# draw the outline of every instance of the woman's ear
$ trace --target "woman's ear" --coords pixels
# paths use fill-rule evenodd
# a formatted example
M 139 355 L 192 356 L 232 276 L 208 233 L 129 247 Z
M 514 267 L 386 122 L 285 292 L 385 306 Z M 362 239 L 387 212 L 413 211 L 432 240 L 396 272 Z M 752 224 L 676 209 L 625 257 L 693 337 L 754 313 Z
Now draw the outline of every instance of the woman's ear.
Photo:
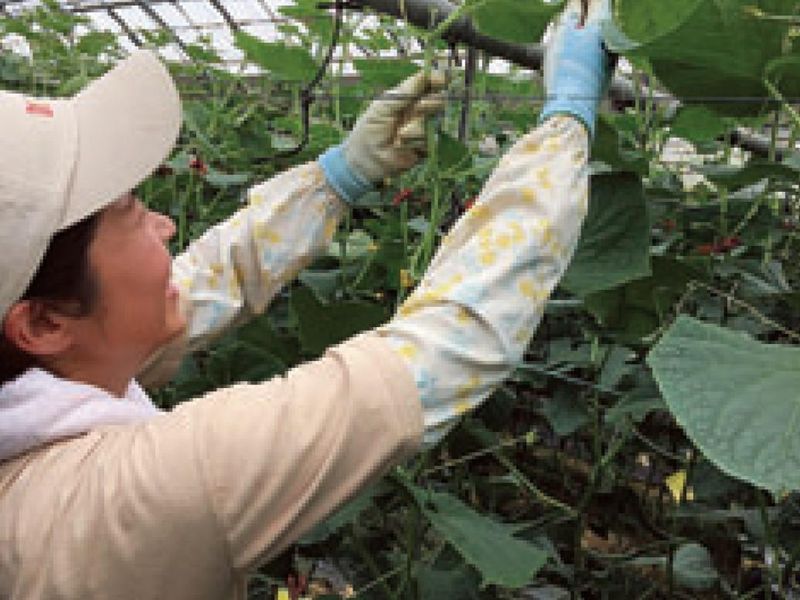
M 2 326 L 5 338 L 25 353 L 42 358 L 56 356 L 71 347 L 73 343 L 73 336 L 70 324 L 71 318 L 59 313 L 38 302 L 27 300 L 23 300 L 14 304 L 7 312 Z

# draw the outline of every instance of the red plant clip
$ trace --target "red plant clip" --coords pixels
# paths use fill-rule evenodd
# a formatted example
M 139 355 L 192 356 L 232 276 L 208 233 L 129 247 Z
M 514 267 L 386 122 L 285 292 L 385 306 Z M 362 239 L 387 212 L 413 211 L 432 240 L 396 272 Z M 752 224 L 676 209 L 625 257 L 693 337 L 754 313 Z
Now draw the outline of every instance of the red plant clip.
M 206 163 L 197 155 L 191 155 L 189 162 L 189 168 L 194 171 L 203 176 L 208 174 L 208 167 Z
M 291 600 L 299 600 L 300 596 L 307 591 L 308 585 L 307 577 L 301 574 L 297 576 L 290 574 L 287 578 L 287 585 L 290 597 Z
M 404 188 L 397 193 L 392 200 L 392 205 L 397 206 L 403 202 L 409 199 L 413 196 L 413 190 L 410 188 Z

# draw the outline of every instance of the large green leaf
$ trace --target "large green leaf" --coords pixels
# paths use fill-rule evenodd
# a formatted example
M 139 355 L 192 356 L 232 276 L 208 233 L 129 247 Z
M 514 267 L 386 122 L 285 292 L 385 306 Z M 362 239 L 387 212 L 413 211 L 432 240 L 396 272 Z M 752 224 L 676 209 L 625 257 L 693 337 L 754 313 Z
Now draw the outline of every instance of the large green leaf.
M 794 13 L 793 1 L 785 0 L 753 0 L 745 3 L 740 0 L 620 0 L 617 4 L 617 19 L 625 34 L 635 42 L 625 50 L 630 55 L 647 58 L 661 81 L 680 98 L 706 102 L 718 112 L 733 114 L 759 111 L 767 95 L 763 81 L 769 63 L 783 54 L 783 45 L 789 31 L 789 24 L 785 21 L 762 17 L 772 15 L 789 15 Z M 783 69 L 779 83 L 780 88 L 791 95 L 800 84 L 797 72 Z M 742 102 L 732 101 L 741 98 Z
M 427 566 L 422 566 L 417 573 L 417 577 L 420 590 L 420 600 L 440 600 L 446 598 L 457 598 L 461 600 L 480 600 L 479 589 L 479 579 L 470 566 L 463 564 L 446 569 Z
M 697 171 L 702 174 L 713 183 L 730 191 L 755 184 L 765 179 L 795 183 L 800 177 L 800 171 L 792 166 L 768 161 L 755 159 L 744 166 L 722 165 L 708 165 L 698 168 Z
M 587 310 L 594 315 L 603 326 L 610 330 L 615 330 L 621 334 L 623 339 L 637 341 L 651 333 L 661 325 L 663 318 L 682 294 L 691 280 L 704 278 L 704 273 L 682 262 L 666 257 L 653 257 L 652 262 L 653 275 L 630 282 L 617 288 L 598 292 L 583 299 Z
M 475 511 L 451 494 L 424 490 L 404 480 L 407 488 L 414 497 L 420 508 L 433 526 L 461 555 L 465 561 L 477 569 L 481 575 L 484 586 L 494 584 L 510 588 L 519 588 L 529 583 L 546 562 L 548 554 L 537 546 L 513 536 L 514 527 L 498 522 Z
M 353 59 L 353 65 L 358 72 L 364 85 L 382 88 L 387 88 L 392 87 L 399 83 L 406 78 L 419 71 L 419 67 L 410 60 L 390 60 L 371 58 Z
M 671 133 L 676 136 L 681 137 L 689 141 L 697 143 L 712 141 L 730 129 L 725 120 L 705 106 L 689 106 L 680 109 L 671 125 Z
M 559 0 L 548 2 L 541 0 L 487 0 L 472 14 L 480 32 L 490 36 L 511 42 L 522 43 L 530 43 L 539 41 L 545 28 L 554 15 L 560 10 L 563 3 Z
M 727 473 L 774 492 L 800 488 L 800 348 L 760 343 L 741 333 L 703 323 L 681 315 L 649 355 L 648 361 L 669 408 L 688 435 L 709 459 Z
M 571 264 L 562 281 L 562 287 L 581 296 L 616 287 L 627 282 L 650 275 L 651 271 L 649 254 L 650 244 L 650 228 L 646 204 L 640 178 L 630 173 L 616 173 L 594 176 L 591 182 L 591 200 L 588 214 L 583 226 L 579 243 Z
M 263 41 L 254 36 L 243 31 L 237 31 L 234 35 L 236 45 L 245 55 L 248 60 L 268 71 L 280 77 L 291 80 L 303 80 L 310 79 L 317 70 L 317 66 L 307 49 L 297 46 L 291 46 L 277 42 L 273 43 Z
M 304 350 L 312 354 L 321 354 L 327 347 L 342 341 L 355 334 L 372 328 L 383 323 L 388 317 L 383 306 L 364 302 L 334 302 L 327 304 L 322 303 L 311 290 L 304 286 L 293 290 L 291 297 L 291 306 L 299 321 L 299 336 Z

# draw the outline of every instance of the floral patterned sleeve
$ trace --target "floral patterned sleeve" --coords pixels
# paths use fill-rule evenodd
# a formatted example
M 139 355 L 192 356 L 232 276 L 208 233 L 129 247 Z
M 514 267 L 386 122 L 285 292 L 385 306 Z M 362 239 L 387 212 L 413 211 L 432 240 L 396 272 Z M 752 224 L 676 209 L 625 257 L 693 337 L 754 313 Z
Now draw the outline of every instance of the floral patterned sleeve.
M 230 218 L 207 231 L 173 261 L 173 279 L 180 292 L 182 306 L 188 322 L 185 351 L 198 348 L 233 326 L 264 310 L 280 289 L 327 247 L 333 237 L 346 205 L 327 183 L 322 171 L 316 162 L 293 168 L 249 190 L 247 204 Z
M 421 282 L 395 315 L 380 331 L 413 373 L 425 409 L 425 444 L 435 444 L 461 416 L 481 403 L 516 368 L 539 323 L 546 303 L 571 259 L 588 206 L 588 135 L 584 126 L 569 116 L 555 116 L 521 139 L 504 157 L 485 186 L 476 204 L 458 221 L 443 242 Z

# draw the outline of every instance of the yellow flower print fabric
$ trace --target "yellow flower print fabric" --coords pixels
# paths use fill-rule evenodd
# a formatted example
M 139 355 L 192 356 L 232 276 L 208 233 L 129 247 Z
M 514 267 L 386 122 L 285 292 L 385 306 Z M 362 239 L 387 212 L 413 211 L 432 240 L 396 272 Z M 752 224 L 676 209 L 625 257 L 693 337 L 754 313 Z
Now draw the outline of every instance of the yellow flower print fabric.
M 209 230 L 173 260 L 173 280 L 179 289 L 188 324 L 188 350 L 201 347 L 231 327 L 263 312 L 276 294 L 319 254 L 325 250 L 332 239 L 346 207 L 326 181 L 323 173 L 317 163 L 309 163 L 289 170 L 251 189 L 247 196 L 247 204 L 230 218 Z
M 571 117 L 556 116 L 520 140 L 500 162 L 472 209 L 462 216 L 443 241 L 422 281 L 389 323 L 379 329 L 412 373 L 424 405 L 427 444 L 436 443 L 461 416 L 480 404 L 514 370 L 537 327 L 548 298 L 571 258 L 588 205 L 588 137 L 584 127 Z M 180 290 L 188 325 L 188 350 L 201 347 L 230 328 L 264 311 L 277 292 L 329 245 L 347 206 L 327 183 L 322 171 L 314 162 L 287 171 L 249 190 L 247 205 L 226 221 L 209 230 L 173 261 L 173 279 Z
M 427 445 L 436 443 L 460 417 L 481 403 L 516 368 L 538 325 L 547 301 L 571 259 L 588 206 L 588 136 L 583 125 L 568 116 L 556 116 L 518 141 L 501 161 L 472 209 L 462 216 L 443 242 L 421 282 L 400 308 L 393 320 L 379 330 L 411 369 L 424 406 Z

